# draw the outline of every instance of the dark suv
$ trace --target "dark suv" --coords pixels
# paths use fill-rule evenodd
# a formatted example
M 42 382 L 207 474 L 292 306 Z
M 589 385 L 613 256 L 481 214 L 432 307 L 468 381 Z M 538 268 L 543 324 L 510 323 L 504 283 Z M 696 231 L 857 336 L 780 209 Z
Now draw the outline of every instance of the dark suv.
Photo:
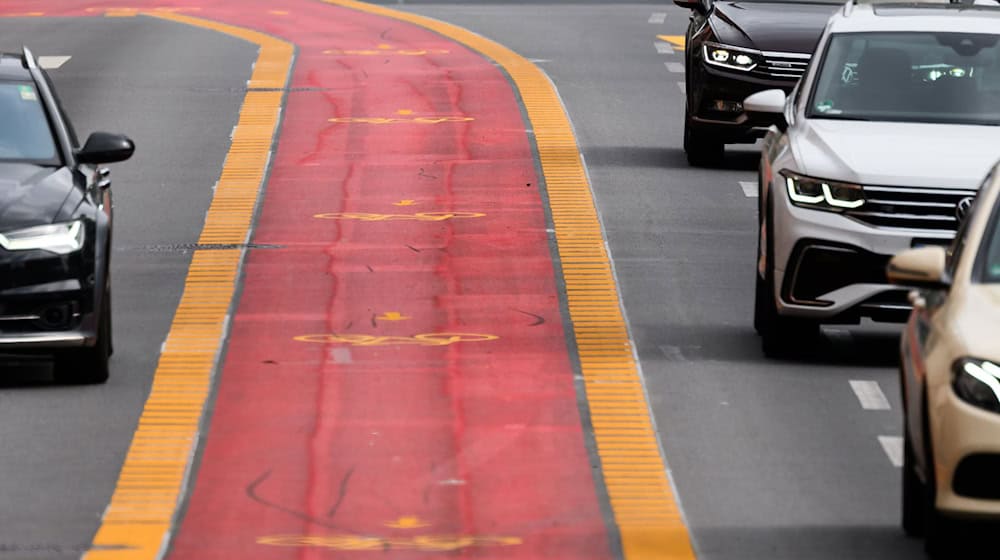
M 57 381 L 72 383 L 99 383 L 107 380 L 111 340 L 110 285 L 109 266 L 112 220 L 112 210 L 109 171 L 96 165 L 129 159 L 135 146 L 126 136 L 98 132 L 91 135 L 82 148 L 48 77 L 26 48 L 22 54 L 0 53 L 0 353 L 39 352 L 55 354 L 54 376 Z
M 686 98 L 684 148 L 691 165 L 711 166 L 721 163 L 726 143 L 755 143 L 775 121 L 767 117 L 751 116 L 744 112 L 742 101 L 750 94 L 769 89 L 784 89 L 788 94 L 805 71 L 817 42 L 831 15 L 843 4 L 842 0 L 674 0 L 675 5 L 692 10 L 686 37 Z

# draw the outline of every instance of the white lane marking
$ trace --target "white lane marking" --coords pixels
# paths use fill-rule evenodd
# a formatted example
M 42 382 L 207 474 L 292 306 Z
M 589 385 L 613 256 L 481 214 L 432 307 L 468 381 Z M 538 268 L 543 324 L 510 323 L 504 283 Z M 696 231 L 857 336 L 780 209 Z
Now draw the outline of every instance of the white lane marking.
M 675 51 L 672 45 L 668 43 L 664 42 L 654 42 L 654 46 L 658 54 L 673 54 Z
M 849 382 L 863 409 L 868 410 L 889 410 L 891 407 L 889 402 L 879 385 L 876 381 L 856 380 L 850 380 Z
M 758 198 L 758 186 L 756 181 L 739 181 L 739 184 L 745 196 L 749 198 Z
M 898 436 L 878 436 L 878 439 L 883 449 L 894 467 L 902 467 L 903 463 L 903 438 Z
M 682 93 L 686 94 L 686 87 L 684 82 L 678 82 L 677 84 Z
M 44 69 L 57 69 L 64 65 L 68 61 L 73 57 L 70 56 L 37 56 L 37 62 L 40 67 Z
M 662 24 L 665 22 L 667 15 L 666 13 L 653 13 L 650 17 L 648 21 L 651 24 Z
M 686 70 L 683 64 L 679 62 L 667 62 L 664 63 L 666 67 L 670 72 L 677 73 L 682 73 Z

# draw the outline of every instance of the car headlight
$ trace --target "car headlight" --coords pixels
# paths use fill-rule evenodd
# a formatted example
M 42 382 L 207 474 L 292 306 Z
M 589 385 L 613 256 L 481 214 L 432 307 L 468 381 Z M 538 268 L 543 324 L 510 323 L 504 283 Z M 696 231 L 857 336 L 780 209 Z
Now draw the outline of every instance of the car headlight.
M 747 71 L 753 70 L 760 62 L 762 56 L 760 52 L 748 49 L 744 49 L 710 42 L 703 43 L 703 59 L 707 64 L 734 70 Z
M 952 387 L 956 394 L 964 401 L 979 408 L 994 412 L 1000 413 L 1000 366 L 988 360 L 984 360 L 967 358 L 956 361 L 953 367 L 953 376 Z
M 860 185 L 814 178 L 799 175 L 784 169 L 780 174 L 784 177 L 789 199 L 797 206 L 830 211 L 840 211 L 859 208 L 865 203 L 864 190 Z
M 82 248 L 85 236 L 83 224 L 80 220 L 72 222 L 39 226 L 10 231 L 0 234 L 0 247 L 9 251 L 43 250 L 62 255 L 76 251 Z

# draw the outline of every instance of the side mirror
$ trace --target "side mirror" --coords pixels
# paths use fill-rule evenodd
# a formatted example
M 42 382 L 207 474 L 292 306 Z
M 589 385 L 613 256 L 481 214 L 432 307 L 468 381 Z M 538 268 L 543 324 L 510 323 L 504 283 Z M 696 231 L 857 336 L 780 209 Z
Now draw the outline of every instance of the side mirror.
M 95 132 L 89 136 L 83 147 L 75 154 L 79 163 L 95 164 L 112 163 L 127 160 L 133 155 L 135 147 L 133 142 L 125 135 L 102 132 Z
M 771 89 L 758 92 L 751 95 L 744 100 L 743 105 L 745 111 L 754 113 L 781 114 L 784 112 L 785 106 L 787 100 L 785 92 L 780 89 Z
M 887 275 L 890 283 L 911 287 L 927 289 L 946 289 L 950 283 L 946 273 L 946 252 L 943 247 L 935 246 L 929 246 L 904 251 L 892 258 L 887 266 Z
M 705 7 L 700 0 L 674 0 L 674 4 L 679 7 L 695 11 L 703 14 L 706 13 Z
M 783 131 L 787 128 L 787 122 L 785 118 L 785 109 L 787 101 L 787 97 L 784 91 L 780 89 L 771 89 L 758 92 L 751 95 L 744 100 L 743 105 L 744 111 L 750 114 L 761 114 L 770 117 L 778 116 L 777 127 Z

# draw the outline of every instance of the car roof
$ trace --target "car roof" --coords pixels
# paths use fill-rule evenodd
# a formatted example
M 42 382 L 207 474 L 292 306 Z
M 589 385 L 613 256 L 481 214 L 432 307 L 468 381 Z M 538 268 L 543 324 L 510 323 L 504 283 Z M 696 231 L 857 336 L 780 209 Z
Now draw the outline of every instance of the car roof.
M 980 2 L 961 4 L 939 1 L 889 2 L 881 1 L 861 3 L 852 0 L 831 19 L 831 33 L 851 32 L 902 31 L 925 32 L 951 32 L 1000 34 L 1000 3 L 991 5 Z
M 32 77 L 28 70 L 24 67 L 23 59 L 21 54 L 17 54 L 4 52 L 0 52 L 0 80 L 32 81 Z

